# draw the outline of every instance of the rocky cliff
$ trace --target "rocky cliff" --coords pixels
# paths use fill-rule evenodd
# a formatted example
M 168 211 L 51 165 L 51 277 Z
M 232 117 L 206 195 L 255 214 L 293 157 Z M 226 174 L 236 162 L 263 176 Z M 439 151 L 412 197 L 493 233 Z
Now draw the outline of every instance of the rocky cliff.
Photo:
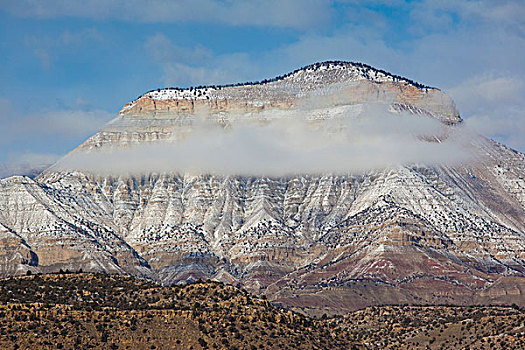
M 63 269 L 133 274 L 166 283 L 209 278 L 244 286 L 277 302 L 312 312 L 336 312 L 385 303 L 525 303 L 525 155 L 477 135 L 469 138 L 468 146 L 473 156 L 468 162 L 457 164 L 408 164 L 347 174 L 298 174 L 283 176 L 253 176 L 148 172 L 138 175 L 100 174 L 52 167 L 35 178 L 13 177 L 0 180 L 0 275 Z M 382 102 L 391 110 L 439 120 L 447 131 L 460 129 L 461 119 L 453 101 L 441 91 L 358 63 L 327 62 L 309 66 L 273 80 L 247 84 L 150 91 L 124 106 L 119 116 L 69 155 L 160 142 L 176 142 L 192 132 L 196 119 L 203 118 L 223 127 L 240 123 L 260 123 L 272 117 L 291 118 L 295 111 L 306 111 L 306 120 L 317 123 L 345 115 L 367 103 Z

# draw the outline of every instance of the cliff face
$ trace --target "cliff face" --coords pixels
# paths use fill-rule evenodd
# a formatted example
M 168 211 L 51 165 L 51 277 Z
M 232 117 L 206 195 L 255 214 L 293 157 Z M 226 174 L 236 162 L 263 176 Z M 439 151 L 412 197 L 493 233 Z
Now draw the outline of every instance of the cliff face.
M 105 271 L 146 276 L 165 283 L 202 278 L 242 284 L 246 288 L 293 307 L 336 312 L 373 304 L 396 303 L 446 303 L 525 302 L 525 155 L 478 136 L 469 143 L 475 159 L 464 165 L 409 165 L 345 175 L 298 175 L 281 177 L 223 176 L 200 174 L 145 174 L 141 176 L 105 176 L 75 171 L 46 171 L 35 179 L 16 177 L 0 180 L 0 272 L 4 275 L 22 273 L 28 269 L 47 272 L 59 269 Z M 74 151 L 91 152 L 108 147 L 126 148 L 132 145 L 180 138 L 191 132 L 195 116 L 204 117 L 221 125 L 257 121 L 275 111 L 295 111 L 308 105 L 317 119 L 333 118 L 334 110 L 377 101 L 389 104 L 392 110 L 433 117 L 452 128 L 461 120 L 452 100 L 441 91 L 381 72 L 367 66 L 344 63 L 328 63 L 306 67 L 277 80 L 259 84 L 186 90 L 170 89 L 150 92 L 125 106 L 117 119 Z

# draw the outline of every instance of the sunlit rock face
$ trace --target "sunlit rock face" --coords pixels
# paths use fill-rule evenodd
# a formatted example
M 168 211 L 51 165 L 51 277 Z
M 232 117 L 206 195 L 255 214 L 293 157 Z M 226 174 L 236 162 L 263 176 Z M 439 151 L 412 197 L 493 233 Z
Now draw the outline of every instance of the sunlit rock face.
M 525 155 L 482 137 L 470 135 L 465 144 L 471 155 L 468 161 L 452 163 L 411 163 L 346 173 L 336 172 L 269 174 L 221 174 L 145 169 L 141 172 L 106 173 L 52 167 L 35 178 L 13 177 L 0 180 L 0 275 L 67 270 L 101 271 L 139 275 L 167 284 L 207 278 L 238 284 L 254 292 L 265 294 L 272 300 L 311 312 L 341 312 L 373 304 L 398 303 L 525 303 Z M 442 142 L 452 133 L 461 133 L 461 119 L 453 101 L 443 92 L 361 64 L 328 62 L 303 68 L 284 76 L 255 84 L 191 89 L 154 90 L 125 105 L 117 118 L 65 157 L 66 161 L 81 153 L 92 153 L 107 149 L 132 150 L 137 145 L 180 142 L 193 133 L 197 122 L 207 120 L 227 130 L 244 123 L 262 125 L 273 119 L 297 118 L 300 114 L 310 126 L 337 119 L 366 117 L 366 105 L 380 102 L 392 113 L 405 113 L 415 118 L 432 118 L 442 125 L 438 135 L 424 142 Z

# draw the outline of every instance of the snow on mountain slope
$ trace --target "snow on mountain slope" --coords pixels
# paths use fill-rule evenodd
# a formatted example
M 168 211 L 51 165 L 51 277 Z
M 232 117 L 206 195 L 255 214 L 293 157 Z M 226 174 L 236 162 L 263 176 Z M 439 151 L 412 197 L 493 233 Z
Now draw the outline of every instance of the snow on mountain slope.
M 482 303 L 513 302 L 525 304 L 525 155 L 487 139 L 470 135 L 465 143 L 474 157 L 469 162 L 444 164 L 407 164 L 346 174 L 299 174 L 280 176 L 248 176 L 145 171 L 140 175 L 99 174 L 50 168 L 35 179 L 15 177 L 0 180 L 0 275 L 22 273 L 27 269 L 44 272 L 67 268 L 136 274 L 168 283 L 201 278 L 213 278 L 240 284 L 255 292 L 267 294 L 273 300 L 308 311 L 323 310 L 337 312 L 373 304 L 396 303 Z M 181 140 L 192 133 L 199 118 L 205 118 L 226 128 L 241 123 L 259 123 L 269 118 L 295 118 L 295 111 L 304 111 L 308 123 L 319 123 L 361 113 L 365 104 L 379 102 L 388 104 L 393 112 L 403 111 L 416 118 L 424 116 L 440 120 L 446 133 L 427 142 L 441 142 L 449 131 L 461 132 L 461 119 L 452 100 L 438 89 L 427 87 L 367 66 L 344 62 L 329 62 L 306 67 L 285 76 L 256 84 L 190 89 L 166 89 L 148 92 L 125 106 L 118 117 L 66 157 L 112 148 L 127 149 L 134 145 Z

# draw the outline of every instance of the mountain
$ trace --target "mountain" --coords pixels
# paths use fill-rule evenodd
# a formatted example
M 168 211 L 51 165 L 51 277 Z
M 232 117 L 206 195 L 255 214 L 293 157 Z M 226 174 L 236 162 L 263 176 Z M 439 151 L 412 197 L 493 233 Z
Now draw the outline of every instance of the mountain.
M 525 155 L 494 141 L 466 132 L 454 101 L 442 91 L 362 64 L 345 62 L 325 62 L 304 67 L 286 75 L 262 82 L 184 89 L 172 88 L 150 91 L 124 106 L 119 116 L 57 163 L 33 179 L 20 176 L 0 179 L 0 275 L 5 276 L 26 272 L 52 272 L 62 269 L 131 274 L 168 284 L 207 278 L 242 286 L 251 292 L 266 295 L 272 301 L 313 314 L 338 313 L 379 303 L 453 304 L 516 303 L 525 306 Z M 137 147 L 182 142 L 193 134 L 203 119 L 227 132 L 239 125 L 261 126 L 276 119 L 288 121 L 301 117 L 307 125 L 327 125 L 345 120 L 351 123 L 367 118 L 368 105 L 383 104 L 391 115 L 408 115 L 415 123 L 425 117 L 441 125 L 437 135 L 419 135 L 421 145 L 446 143 L 454 134 L 471 155 L 467 161 L 435 162 L 418 161 L 345 173 L 328 171 L 319 174 L 235 175 L 149 169 L 141 173 L 92 171 L 110 168 L 120 154 L 133 155 Z M 131 170 L 137 159 L 127 157 L 124 162 Z M 453 159 L 461 151 L 458 147 L 446 155 Z M 60 164 L 76 164 L 78 169 L 70 169 Z

